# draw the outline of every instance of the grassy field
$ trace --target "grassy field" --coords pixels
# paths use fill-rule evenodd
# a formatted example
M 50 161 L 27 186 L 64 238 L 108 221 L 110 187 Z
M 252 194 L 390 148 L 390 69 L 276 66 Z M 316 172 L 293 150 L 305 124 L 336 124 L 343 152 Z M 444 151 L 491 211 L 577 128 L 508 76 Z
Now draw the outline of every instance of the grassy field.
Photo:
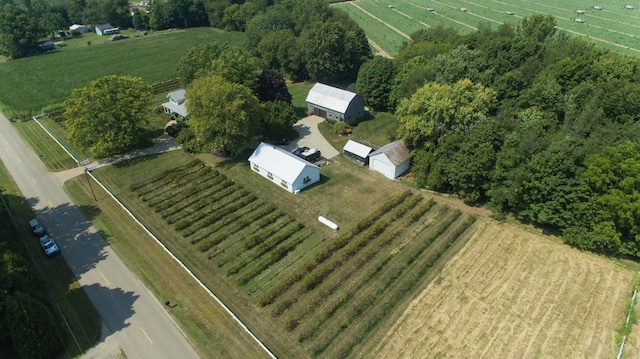
M 573 35 L 587 38 L 599 45 L 625 54 L 640 55 L 640 11 L 624 9 L 621 2 L 609 0 L 597 2 L 603 10 L 596 10 L 583 2 L 575 0 L 559 2 L 550 0 L 526 1 L 511 0 L 499 1 L 485 1 L 453 0 L 449 1 L 423 0 L 361 0 L 357 2 L 346 2 L 333 5 L 347 12 L 365 31 L 370 39 L 392 55 L 400 49 L 404 35 L 409 35 L 417 29 L 423 29 L 440 24 L 457 29 L 461 33 L 467 33 L 475 30 L 479 23 L 488 23 L 494 28 L 504 23 L 519 25 L 522 18 L 538 14 L 550 14 L 556 18 L 558 29 L 566 31 Z M 586 23 L 576 23 L 573 18 L 582 18 Z M 585 14 L 578 14 L 574 10 L 584 10 Z M 515 15 L 508 15 L 505 11 L 511 11 Z M 426 8 L 433 8 L 434 12 L 429 12 Z
M 25 251 L 28 255 L 27 259 L 41 277 L 44 284 L 42 291 L 49 300 L 51 310 L 57 315 L 51 316 L 52 320 L 59 320 L 55 325 L 57 332 L 63 343 L 64 351 L 58 358 L 77 358 L 100 338 L 101 330 L 101 319 L 73 274 L 67 266 L 61 255 L 50 258 L 46 257 L 40 247 L 38 240 L 30 231 L 28 222 L 33 216 L 33 212 L 2 164 L 0 162 L 0 186 L 5 190 L 3 197 L 11 211 L 13 217 L 18 225 L 16 229 L 16 246 L 24 246 Z M 5 214 L 0 220 L 7 224 L 12 223 L 13 219 Z
M 69 38 L 62 43 L 60 49 L 56 52 L 0 63 L 0 110 L 9 117 L 16 117 L 39 113 L 44 107 L 62 103 L 70 94 L 72 89 L 86 86 L 94 79 L 111 74 L 141 76 L 147 83 L 154 83 L 177 77 L 176 66 L 179 59 L 191 48 L 196 45 L 210 42 L 227 43 L 231 45 L 244 46 L 246 39 L 243 33 L 222 32 L 211 28 L 194 28 L 194 29 L 158 32 L 143 36 L 133 32 L 123 32 L 132 38 L 111 43 L 106 36 L 102 37 L 89 33 L 77 38 Z M 86 42 L 92 42 L 89 47 Z

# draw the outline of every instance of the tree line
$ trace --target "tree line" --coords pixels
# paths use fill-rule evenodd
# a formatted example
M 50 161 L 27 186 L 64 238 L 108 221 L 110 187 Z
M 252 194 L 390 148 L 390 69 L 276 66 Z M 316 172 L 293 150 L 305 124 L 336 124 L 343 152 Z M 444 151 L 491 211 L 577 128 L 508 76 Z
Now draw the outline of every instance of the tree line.
M 369 105 L 395 112 L 400 124 L 398 135 L 413 151 L 412 172 L 418 183 L 438 191 L 452 193 L 469 202 L 488 205 L 500 214 L 512 213 L 521 220 L 561 232 L 566 242 L 580 248 L 636 258 L 640 256 L 640 63 L 638 58 L 610 52 L 591 43 L 556 30 L 554 17 L 534 15 L 517 26 L 503 25 L 495 30 L 484 24 L 477 32 L 462 36 L 451 28 L 437 27 L 415 33 L 394 60 L 377 57 L 361 66 L 356 86 Z
M 7 358 L 17 357 L 24 358 L 52 358 L 63 349 L 62 343 L 51 318 L 57 318 L 57 312 L 51 310 L 51 305 L 43 289 L 45 285 L 35 271 L 32 261 L 28 259 L 25 247 L 17 244 L 22 238 L 18 238 L 16 231 L 11 222 L 5 207 L 0 205 L 0 217 L 4 218 L 0 223 L 0 319 L 0 357 Z M 5 191 L 0 187 L 0 194 Z

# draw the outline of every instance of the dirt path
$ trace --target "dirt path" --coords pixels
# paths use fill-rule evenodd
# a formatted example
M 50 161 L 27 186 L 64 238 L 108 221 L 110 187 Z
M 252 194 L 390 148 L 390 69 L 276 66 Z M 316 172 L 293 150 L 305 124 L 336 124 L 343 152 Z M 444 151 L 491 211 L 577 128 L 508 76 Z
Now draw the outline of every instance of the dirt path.
M 383 49 L 376 43 L 372 40 L 369 38 L 368 37 L 368 41 L 373 48 L 374 48 L 376 53 L 381 56 L 392 59 L 393 57 Z
M 369 16 L 375 19 L 391 29 L 407 39 L 411 41 L 411 37 L 398 29 L 367 11 L 358 5 L 354 2 L 351 2 L 351 4 Z

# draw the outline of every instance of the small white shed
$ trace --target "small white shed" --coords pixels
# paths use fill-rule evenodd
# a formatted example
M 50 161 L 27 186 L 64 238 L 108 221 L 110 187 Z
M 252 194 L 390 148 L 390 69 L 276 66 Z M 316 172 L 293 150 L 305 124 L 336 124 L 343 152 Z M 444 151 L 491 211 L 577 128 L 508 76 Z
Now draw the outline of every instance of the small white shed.
M 411 154 L 401 140 L 387 144 L 369 155 L 369 168 L 378 172 L 379 172 L 389 179 L 394 179 L 408 171 L 411 159 Z
M 297 194 L 303 189 L 319 181 L 320 179 L 320 167 L 317 166 L 290 153 L 275 145 L 264 143 L 260 143 L 248 160 L 253 171 L 268 179 L 272 182 L 292 193 Z
M 69 27 L 70 32 L 71 31 L 77 31 L 81 34 L 88 33 L 89 31 L 89 30 L 86 26 L 78 24 L 74 24 Z
M 348 141 L 343 148 L 343 154 L 346 158 L 350 159 L 359 164 L 365 166 L 369 164 L 369 155 L 373 150 L 373 148 L 352 140 L 348 140 Z

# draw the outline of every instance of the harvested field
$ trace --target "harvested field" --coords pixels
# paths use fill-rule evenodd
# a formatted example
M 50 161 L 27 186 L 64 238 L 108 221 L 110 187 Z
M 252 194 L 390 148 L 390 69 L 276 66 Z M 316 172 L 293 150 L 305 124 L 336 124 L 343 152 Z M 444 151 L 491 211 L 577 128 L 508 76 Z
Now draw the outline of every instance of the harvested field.
M 483 220 L 479 229 L 460 252 L 446 264 L 442 272 L 408 307 L 386 334 L 381 335 L 378 345 L 370 351 L 373 357 L 416 358 L 454 357 L 485 358 L 563 358 L 576 357 L 611 358 L 617 355 L 616 329 L 623 325 L 631 291 L 635 282 L 636 272 L 610 260 L 591 254 L 581 252 L 536 234 L 488 220 Z M 637 353 L 637 328 L 633 329 L 627 353 Z

